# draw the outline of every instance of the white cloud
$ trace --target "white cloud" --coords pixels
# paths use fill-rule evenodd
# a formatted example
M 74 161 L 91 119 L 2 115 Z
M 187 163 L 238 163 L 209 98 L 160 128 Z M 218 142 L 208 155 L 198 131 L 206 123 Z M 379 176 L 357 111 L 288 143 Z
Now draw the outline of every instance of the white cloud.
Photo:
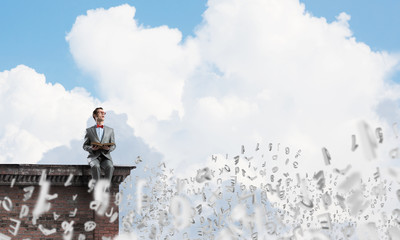
M 80 67 L 94 75 L 99 81 L 103 97 L 112 102 L 119 102 L 113 107 L 123 112 L 129 110 L 131 119 L 139 124 L 153 116 L 161 120 L 167 119 L 174 110 L 183 115 L 181 100 L 184 81 L 192 70 L 195 59 L 191 55 L 191 45 L 184 46 L 180 44 L 182 36 L 178 29 L 171 29 L 166 26 L 162 26 L 155 28 L 146 28 L 137 25 L 134 19 L 135 9 L 127 5 L 108 9 L 99 9 L 87 11 L 87 15 L 78 17 L 71 31 L 66 38 L 70 45 L 71 52 Z
M 0 122 L 0 150 L 2 153 L 0 157 L 0 162 L 15 163 L 34 163 L 40 160 L 44 152 L 57 146 L 64 145 L 68 145 L 70 140 L 83 137 L 84 131 L 82 126 L 86 126 L 86 121 L 94 107 L 95 101 L 84 89 L 76 88 L 70 91 L 66 91 L 60 84 L 54 84 L 46 83 L 45 78 L 43 74 L 39 74 L 32 69 L 24 65 L 20 65 L 10 70 L 0 72 L 0 112 L 1 117 Z
M 215 153 L 237 153 L 242 144 L 252 148 L 258 142 L 265 143 L 270 141 L 303 149 L 305 165 L 319 166 L 323 164 L 321 148 L 328 147 L 335 163 L 346 163 L 350 160 L 351 134 L 356 134 L 355 123 L 360 119 L 367 119 L 374 128 L 381 126 L 389 137 L 391 132 L 389 118 L 378 114 L 383 108 L 385 112 L 397 105 L 400 87 L 389 81 L 388 76 L 398 64 L 399 57 L 383 52 L 373 52 L 366 44 L 357 42 L 351 31 L 348 21 L 351 17 L 343 12 L 339 14 L 336 21 L 328 24 L 324 18 L 315 18 L 305 11 L 305 6 L 294 0 L 256 0 L 251 2 L 238 0 L 209 0 L 203 23 L 198 28 L 195 37 L 182 40 L 179 30 L 166 27 L 146 28 L 138 25 L 134 19 L 135 8 L 125 5 L 106 10 L 100 9 L 88 11 L 86 15 L 78 17 L 67 38 L 74 58 L 82 69 L 91 73 L 99 83 L 106 107 L 128 114 L 128 122 L 145 142 L 159 151 L 172 163 L 203 161 L 206 156 Z M 361 154 L 357 153 L 355 158 L 362 158 Z

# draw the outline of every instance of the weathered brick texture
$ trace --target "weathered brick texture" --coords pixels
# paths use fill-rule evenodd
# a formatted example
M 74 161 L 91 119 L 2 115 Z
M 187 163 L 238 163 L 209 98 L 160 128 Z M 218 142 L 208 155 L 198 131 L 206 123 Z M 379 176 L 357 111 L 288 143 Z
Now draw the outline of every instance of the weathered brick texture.
M 131 170 L 135 168 L 131 166 L 116 166 L 110 191 L 110 203 L 105 216 L 99 216 L 90 208 L 90 204 L 93 200 L 93 192 L 89 193 L 88 183 L 90 179 L 90 170 L 88 165 L 56 165 L 16 164 L 0 164 L 0 239 L 7 235 L 11 239 L 63 239 L 63 235 L 69 224 L 73 221 L 73 239 L 102 239 L 103 236 L 114 238 L 118 233 L 119 227 L 118 217 L 115 221 L 111 222 L 113 213 L 120 211 L 115 203 L 115 197 L 119 190 L 119 184 L 129 175 Z M 49 195 L 57 194 L 57 198 L 46 201 L 51 204 L 50 210 L 43 214 L 37 219 L 36 224 L 33 224 L 33 217 L 32 213 L 37 202 L 41 188 L 39 183 L 43 170 L 46 172 L 46 181 L 50 182 L 50 186 Z M 94 230 L 90 231 L 85 231 L 85 223 L 95 222 L 96 226 Z M 48 230 L 56 229 L 57 231 L 46 236 L 39 228 L 39 225 Z M 63 186 L 70 176 L 71 173 L 73 176 L 70 186 Z M 31 197 L 24 202 L 24 198 L 28 198 L 29 192 L 29 187 L 34 187 Z M 20 221 L 20 225 L 15 237 L 13 234 Z

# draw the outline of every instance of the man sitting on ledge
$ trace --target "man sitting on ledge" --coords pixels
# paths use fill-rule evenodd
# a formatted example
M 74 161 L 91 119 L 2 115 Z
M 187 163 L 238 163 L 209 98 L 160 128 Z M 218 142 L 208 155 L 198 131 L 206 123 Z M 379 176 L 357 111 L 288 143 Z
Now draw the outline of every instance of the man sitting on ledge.
M 110 182 L 113 175 L 114 169 L 112 159 L 110 152 L 116 148 L 114 134 L 114 130 L 111 128 L 103 125 L 104 123 L 106 113 L 100 106 L 93 111 L 93 117 L 97 124 L 93 126 L 86 129 L 86 132 L 83 147 L 84 150 L 90 152 L 87 159 L 91 169 L 92 178 L 97 182 L 100 179 L 101 173 L 100 167 L 105 171 L 105 176 Z

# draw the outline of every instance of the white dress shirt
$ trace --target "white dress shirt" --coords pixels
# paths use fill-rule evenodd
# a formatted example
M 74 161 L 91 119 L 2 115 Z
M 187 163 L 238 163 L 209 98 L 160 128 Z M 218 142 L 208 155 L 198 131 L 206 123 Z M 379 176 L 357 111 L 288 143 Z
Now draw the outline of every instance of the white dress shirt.
M 97 135 L 100 141 L 101 141 L 104 131 L 104 128 L 98 127 L 97 126 L 96 131 Z

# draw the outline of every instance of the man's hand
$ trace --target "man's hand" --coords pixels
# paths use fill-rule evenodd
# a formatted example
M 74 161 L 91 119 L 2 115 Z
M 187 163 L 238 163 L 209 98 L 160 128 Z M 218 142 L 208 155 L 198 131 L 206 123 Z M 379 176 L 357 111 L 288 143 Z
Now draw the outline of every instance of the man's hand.
M 103 146 L 102 149 L 106 150 L 110 150 L 110 147 L 108 146 Z
M 99 150 L 100 148 L 101 147 L 97 145 L 93 145 L 92 148 L 93 151 Z

